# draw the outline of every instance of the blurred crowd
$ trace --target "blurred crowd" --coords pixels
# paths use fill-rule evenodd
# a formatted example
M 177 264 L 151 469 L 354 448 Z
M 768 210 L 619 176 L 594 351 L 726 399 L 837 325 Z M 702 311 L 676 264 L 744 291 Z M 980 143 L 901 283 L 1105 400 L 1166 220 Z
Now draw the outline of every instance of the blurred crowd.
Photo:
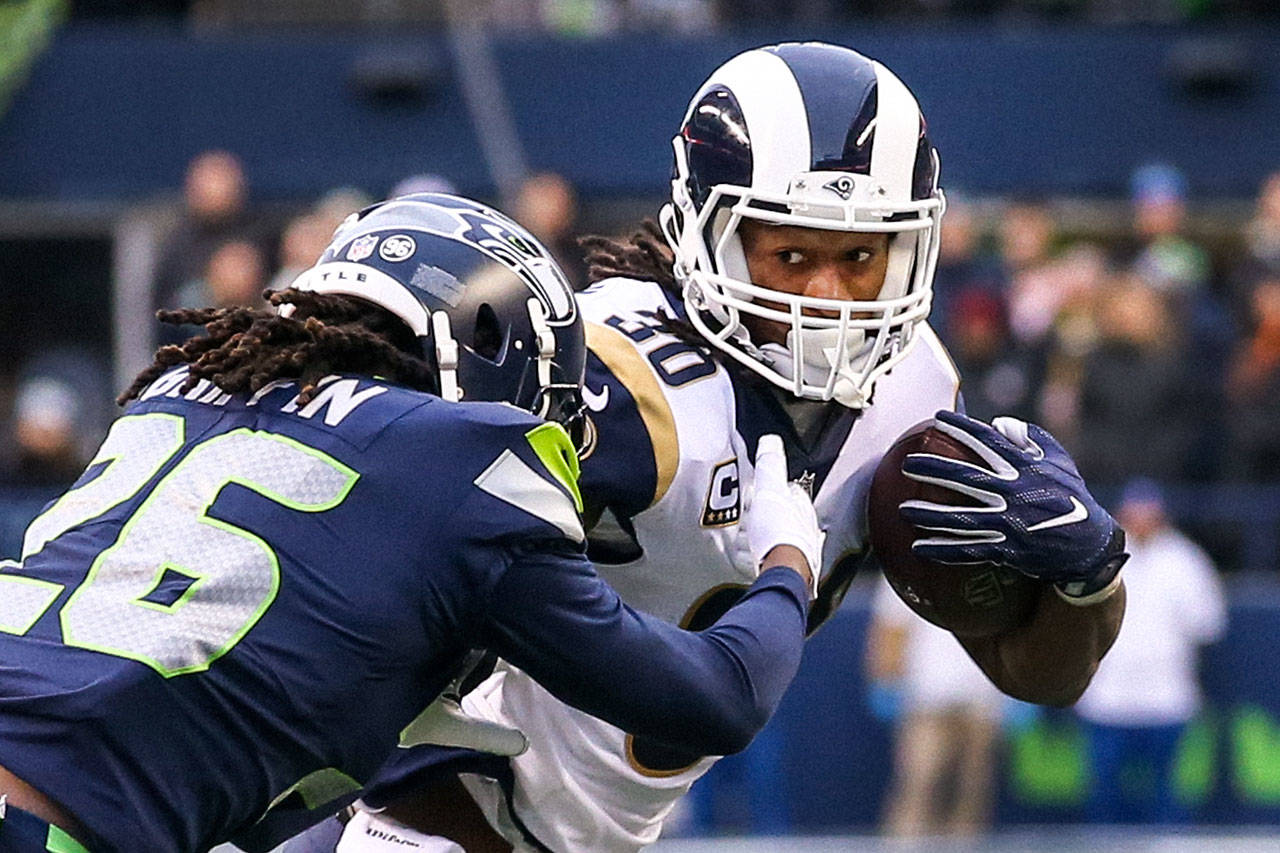
M 1049 204 L 1025 199 L 1006 205 L 986 232 L 963 200 L 955 199 L 945 219 L 932 323 L 949 346 L 964 379 L 963 391 L 969 411 L 980 419 L 1010 413 L 1043 424 L 1071 449 L 1085 476 L 1096 482 L 1117 484 L 1140 474 L 1165 482 L 1268 482 L 1280 478 L 1280 426 L 1274 416 L 1280 402 L 1280 172 L 1261 186 L 1252 217 L 1238 238 L 1213 255 L 1188 232 L 1187 186 L 1177 169 L 1153 163 L 1132 175 L 1130 229 L 1105 241 L 1071 237 L 1056 226 Z
M 997 778 L 1008 743 L 1037 724 L 1073 726 L 1082 735 L 1085 773 L 1081 819 L 1098 824 L 1156 823 L 1168 827 L 1189 824 L 1199 817 L 1177 787 L 1177 758 L 1191 727 L 1206 708 L 1199 675 L 1201 649 L 1223 638 L 1226 630 L 1226 598 L 1216 568 L 1208 555 L 1168 520 L 1162 489 L 1152 480 L 1138 476 L 1125 485 L 1115 510 L 1128 535 L 1130 558 L 1125 566 L 1126 610 L 1118 636 L 1083 696 L 1070 710 L 1042 709 L 1001 695 L 950 633 L 917 617 L 883 580 L 876 586 L 866 648 L 867 705 L 873 717 L 892 728 L 893 768 L 880 826 L 885 834 L 898 837 L 971 836 L 989 831 L 995 817 Z
M 177 213 L 160 246 L 152 284 L 154 308 L 251 305 L 264 308 L 263 291 L 287 287 L 298 274 L 315 263 L 342 219 L 381 198 L 417 192 L 457 192 L 448 178 L 433 174 L 411 175 L 375 195 L 349 187 L 336 188 L 284 219 L 255 205 L 242 162 L 229 151 L 213 150 L 196 155 L 188 166 Z M 82 472 L 116 412 L 111 367 L 104 353 L 62 345 L 54 350 L 38 352 L 11 375 L 0 374 L 0 436 L 0 487 L 44 489 L 65 488 Z M 574 190 L 560 175 L 538 172 L 525 179 L 509 206 L 510 212 L 551 249 L 576 286 L 583 284 L 585 269 L 576 245 L 578 208 Z M 180 342 L 197 330 L 158 325 L 144 332 L 160 344 Z
M 932 321 L 961 370 L 966 408 L 980 419 L 1007 413 L 1043 424 L 1072 451 L 1087 479 L 1116 486 L 1140 474 L 1167 483 L 1280 483 L 1280 334 L 1280 171 L 1261 185 L 1250 217 L 1233 237 L 1206 247 L 1188 226 L 1188 188 L 1182 174 L 1168 165 L 1151 163 L 1132 174 L 1128 228 L 1076 235 L 1064 226 L 1052 200 L 1028 198 L 978 203 L 953 192 L 944 223 Z M 360 189 L 336 188 L 283 221 L 257 210 L 242 163 L 228 151 L 208 151 L 194 158 L 187 170 L 180 215 L 161 246 L 154 281 L 155 307 L 260 304 L 263 290 L 282 287 L 317 259 L 338 223 L 376 198 Z M 0 452 L 0 484 L 63 483 L 82 467 L 110 416 L 108 366 L 74 350 L 41 354 L 10 377 L 8 431 L 13 437 Z M 545 173 L 529 176 L 507 207 L 550 247 L 578 286 L 586 275 L 575 240 L 582 230 L 574 190 L 561 176 Z M 448 178 L 420 173 L 378 192 L 390 196 L 421 190 L 452 191 Z M 189 330 L 158 331 L 161 342 L 182 338 Z
M 347 25 L 414 24 L 437 27 L 451 20 L 503 30 L 547 31 L 570 35 L 596 35 L 624 30 L 661 30 L 685 33 L 745 25 L 820 24 L 906 18 L 928 21 L 980 20 L 1010 22 L 1079 20 L 1095 24 L 1169 23 L 1228 20 L 1275 16 L 1280 10 L 1268 0 L 467 0 L 364 0 L 339 4 L 321 0 L 83 0 L 73 6 L 73 14 L 83 17 L 141 16 L 183 18 L 200 27 L 276 24 Z

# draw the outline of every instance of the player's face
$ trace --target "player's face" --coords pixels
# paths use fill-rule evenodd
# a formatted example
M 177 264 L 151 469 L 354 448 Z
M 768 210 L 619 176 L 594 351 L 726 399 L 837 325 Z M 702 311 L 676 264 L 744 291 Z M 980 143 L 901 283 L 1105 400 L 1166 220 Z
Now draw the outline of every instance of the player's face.
M 788 226 L 780 226 L 745 220 L 738 226 L 751 279 L 754 284 L 785 293 L 827 299 L 867 301 L 876 299 L 883 286 L 887 269 L 889 238 L 888 234 L 846 232 Z M 754 317 L 744 317 L 743 321 L 754 340 L 759 343 L 785 343 L 788 328 L 786 324 Z M 839 312 L 817 312 L 822 315 L 837 317 Z M 771 305 L 761 299 L 761 304 L 785 310 L 782 305 Z

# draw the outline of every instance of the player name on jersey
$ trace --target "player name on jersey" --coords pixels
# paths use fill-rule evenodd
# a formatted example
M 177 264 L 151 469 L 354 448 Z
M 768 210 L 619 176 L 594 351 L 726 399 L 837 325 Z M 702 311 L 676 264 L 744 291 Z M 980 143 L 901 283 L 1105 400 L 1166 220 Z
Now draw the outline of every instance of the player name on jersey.
M 309 419 L 323 412 L 323 422 L 329 426 L 337 426 L 363 403 L 387 391 L 387 387 L 356 378 L 331 375 L 320 380 L 317 384 L 319 390 L 308 404 L 300 408 L 297 395 L 285 400 L 278 410 L 285 413 L 296 413 L 300 418 Z M 169 372 L 152 383 L 139 397 L 143 401 L 159 397 L 178 398 L 214 406 L 224 406 L 232 399 L 232 395 L 223 391 L 207 379 L 200 379 L 191 390 L 183 393 L 181 389 L 188 377 L 188 369 L 184 367 Z M 246 405 L 255 407 L 271 392 L 297 383 L 291 380 L 276 380 L 264 386 L 251 397 Z

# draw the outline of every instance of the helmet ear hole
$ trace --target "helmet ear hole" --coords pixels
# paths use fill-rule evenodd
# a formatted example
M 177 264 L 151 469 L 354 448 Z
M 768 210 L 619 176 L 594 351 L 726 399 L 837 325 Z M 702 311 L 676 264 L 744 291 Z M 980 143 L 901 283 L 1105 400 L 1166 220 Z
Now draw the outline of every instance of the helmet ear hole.
M 504 337 L 496 312 L 492 306 L 487 302 L 480 305 L 477 311 L 471 348 L 474 353 L 491 362 L 498 362 L 503 349 Z

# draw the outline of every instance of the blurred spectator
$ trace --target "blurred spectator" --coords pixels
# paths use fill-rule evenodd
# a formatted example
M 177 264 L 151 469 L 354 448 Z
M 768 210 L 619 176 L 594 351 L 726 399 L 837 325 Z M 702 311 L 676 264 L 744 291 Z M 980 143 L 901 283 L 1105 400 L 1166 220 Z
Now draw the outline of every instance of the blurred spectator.
M 1213 291 L 1209 253 L 1186 235 L 1187 207 L 1187 182 L 1179 170 L 1164 164 L 1151 164 L 1135 170 L 1130 183 L 1134 208 L 1134 231 L 1141 243 L 1131 268 L 1164 294 L 1184 334 L 1185 352 L 1194 356 L 1187 359 L 1184 381 L 1189 385 L 1188 397 L 1199 401 L 1200 416 L 1186 449 L 1187 463 L 1178 474 L 1200 481 L 1217 475 L 1222 450 L 1220 418 L 1225 367 L 1236 338 L 1235 326 L 1223 301 Z
M 1189 346 L 1197 355 L 1191 377 L 1205 393 L 1217 390 L 1222 380 L 1221 370 L 1230 349 L 1234 331 L 1225 307 L 1211 289 L 1211 265 L 1208 252 L 1185 234 L 1187 216 L 1185 179 L 1180 171 L 1165 164 L 1152 164 L 1137 169 L 1132 176 L 1131 187 L 1134 210 L 1134 230 L 1140 244 L 1130 267 L 1158 289 L 1169 295 L 1171 307 L 1180 315 L 1180 323 L 1186 331 Z
M 256 244 L 241 240 L 232 240 L 217 247 L 209 258 L 203 275 L 190 281 L 177 292 L 165 308 L 173 309 L 187 307 L 229 307 L 234 306 L 265 307 L 262 295 L 267 285 L 267 271 L 265 258 Z M 157 336 L 160 344 L 176 344 L 201 331 L 196 326 L 176 326 L 158 323 Z
M 1011 415 L 1026 420 L 1036 419 L 1033 409 L 1034 394 L 1039 385 L 1041 367 L 1036 353 L 1015 345 L 1008 332 L 1003 303 L 994 292 L 975 287 L 964 291 L 954 300 L 948 335 L 949 351 L 960 373 L 966 411 L 974 417 L 988 422 L 997 415 Z
M 210 258 L 219 247 L 231 240 L 257 240 L 256 225 L 248 208 L 248 187 L 241 163 L 235 155 L 225 151 L 207 151 L 194 158 L 188 166 L 184 188 L 184 209 L 182 217 L 162 248 L 156 275 L 155 302 L 159 306 L 171 305 L 180 291 L 205 274 Z
M 1134 229 L 1140 245 L 1132 267 L 1159 289 L 1172 293 L 1192 293 L 1206 289 L 1210 272 L 1208 253 L 1183 233 L 1186 221 L 1186 182 L 1180 171 L 1163 164 L 1152 164 L 1136 169 L 1131 180 L 1131 191 L 1134 213 Z
M 296 217 L 288 223 L 281 237 L 278 260 L 278 267 L 267 288 L 273 290 L 285 289 L 304 271 L 314 265 L 329 243 L 334 230 L 327 219 L 319 213 L 309 212 Z
M 1132 820 L 1163 823 L 1184 822 L 1189 816 L 1173 790 L 1172 772 L 1175 749 L 1188 723 L 1200 710 L 1202 700 L 1196 673 L 1197 649 L 1221 636 L 1225 626 L 1225 602 L 1215 568 L 1205 553 L 1166 520 L 1163 493 L 1153 480 L 1136 479 L 1125 487 L 1116 516 L 1128 533 L 1129 560 L 1123 570 L 1127 592 L 1126 612 L 1117 639 L 1075 709 L 1086 723 L 1093 773 L 1087 811 L 1090 821 L 1110 823 Z M 1155 785 L 1152 791 L 1132 791 L 1124 783 L 1134 778 L 1132 764 L 1147 764 Z
M 954 301 L 969 290 L 979 290 L 990 293 L 1003 303 L 1006 297 L 1007 283 L 1003 271 L 995 260 L 985 256 L 981 250 L 981 229 L 973 208 L 956 192 L 948 192 L 947 211 L 942 221 L 939 252 L 934 281 L 930 323 L 949 346 L 952 342 L 947 336 L 953 327 L 950 319 Z
M 1016 275 L 1038 267 L 1049 259 L 1056 230 L 1053 220 L 1045 204 L 1036 199 L 1021 199 L 1013 202 L 1005 210 L 1000 221 L 999 236 L 1001 252 L 1011 274 Z
M 1118 482 L 1140 474 L 1172 480 L 1180 479 L 1203 414 L 1203 401 L 1196 397 L 1188 380 L 1189 367 L 1181 330 L 1168 304 L 1168 296 L 1138 275 L 1118 275 L 1098 306 L 1099 343 L 1084 359 L 1080 391 L 1075 456 L 1085 476 L 1103 482 Z
M 62 380 L 47 376 L 36 376 L 21 384 L 15 400 L 13 438 L 16 453 L 6 477 L 11 484 L 29 486 L 69 485 L 74 481 L 88 460 L 80 451 L 76 433 L 77 399 L 74 389 Z
M 999 234 L 1000 253 L 1004 262 L 1009 283 L 1009 319 L 1012 333 L 1022 343 L 1032 345 L 1040 344 L 1048 334 L 1062 302 L 1072 294 L 1064 291 L 1050 264 L 1050 254 L 1055 234 L 1054 224 L 1046 207 L 1039 202 L 1021 201 L 1008 206 L 1000 219 Z
M 1260 269 L 1280 276 L 1280 171 L 1270 174 L 1264 182 L 1259 194 L 1255 213 L 1245 229 L 1246 247 L 1250 259 L 1256 263 Z
M 581 250 L 577 244 L 576 222 L 578 214 L 576 195 L 570 183 L 560 175 L 544 171 L 527 178 L 521 186 L 512 206 L 511 216 L 525 227 L 547 247 L 568 277 L 571 285 L 576 289 L 584 285 L 586 272 Z
M 313 211 L 325 224 L 331 234 L 349 215 L 373 204 L 377 200 L 361 190 L 351 187 L 339 187 L 329 191 L 316 203 Z
M 1231 271 L 1231 294 L 1232 308 L 1242 325 L 1249 325 L 1253 309 L 1252 303 L 1255 284 L 1262 278 L 1280 277 L 1280 170 L 1267 177 L 1260 189 L 1253 216 L 1243 230 L 1243 255 Z
M 300 273 L 314 264 L 327 246 L 338 226 L 350 215 L 374 203 L 374 199 L 360 190 L 348 187 L 340 187 L 327 192 L 311 209 L 291 219 L 282 232 L 278 251 L 276 271 L 268 284 L 268 289 L 275 290 L 288 287 Z M 415 176 L 400 182 L 389 197 L 421 190 L 404 187 L 424 176 Z
M 1080 416 L 1080 389 L 1085 368 L 1085 359 L 1097 344 L 1096 302 L 1107 285 L 1109 274 L 1104 254 L 1098 246 L 1082 242 L 1073 245 L 1052 262 L 1043 265 L 1033 274 L 1039 304 L 1033 311 L 1044 311 L 1049 323 L 1036 337 L 1016 340 L 1020 346 L 1035 354 L 1042 378 L 1035 404 L 1036 418 L 1047 428 L 1070 446 L 1077 438 Z
M 109 389 L 105 370 L 99 360 L 80 350 L 57 350 L 38 357 L 22 369 L 14 399 L 11 436 L 0 459 L 0 477 L 6 485 L 33 487 L 69 486 L 76 480 L 91 457 L 110 415 Z
M 208 260 L 203 276 L 187 284 L 179 293 L 172 307 L 195 306 L 225 307 L 242 306 L 262 307 L 264 303 L 262 297 L 266 282 L 266 265 L 261 251 L 256 244 L 243 240 L 233 240 L 217 246 Z
M 1226 472 L 1232 479 L 1256 482 L 1280 480 L 1280 270 L 1274 275 L 1260 280 L 1251 293 L 1252 333 L 1238 345 L 1228 376 L 1226 425 L 1230 446 L 1226 454 Z
M 882 719 L 896 721 L 893 778 L 883 817 L 883 831 L 891 836 L 972 835 L 986 830 L 991 820 L 1002 696 L 950 633 L 919 618 L 882 579 L 875 593 L 866 662 L 872 712 Z

